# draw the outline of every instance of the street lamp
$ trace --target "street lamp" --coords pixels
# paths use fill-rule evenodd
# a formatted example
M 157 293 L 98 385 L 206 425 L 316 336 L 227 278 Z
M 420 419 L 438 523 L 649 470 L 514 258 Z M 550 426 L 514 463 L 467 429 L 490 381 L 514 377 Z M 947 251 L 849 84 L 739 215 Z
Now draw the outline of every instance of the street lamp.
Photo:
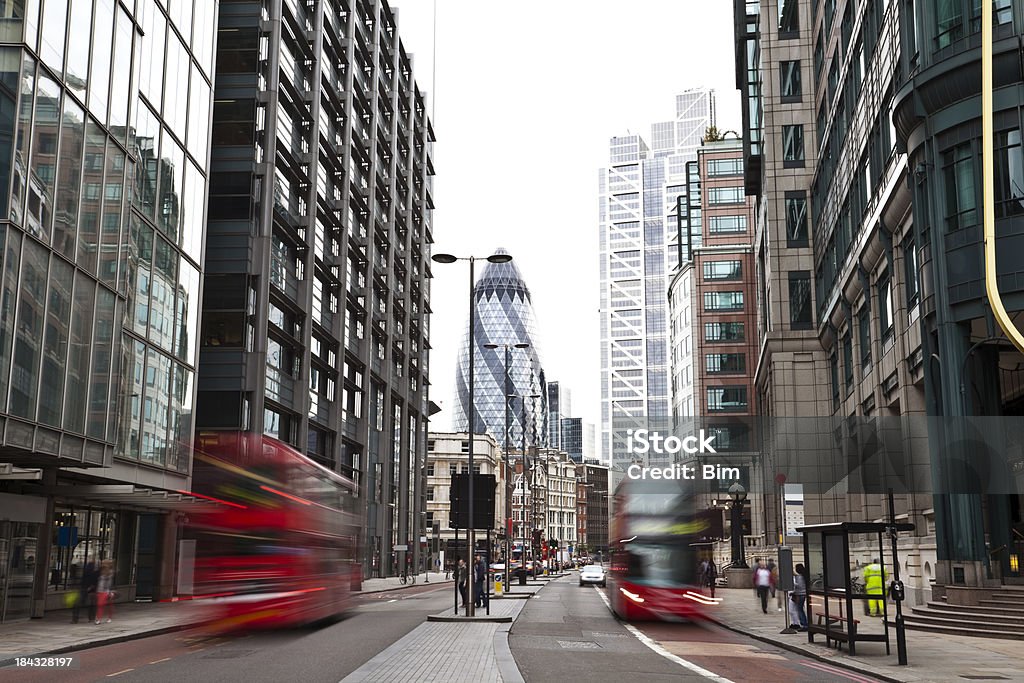
M 512 519 L 510 461 L 509 453 L 510 439 L 510 412 L 509 395 L 511 391 L 511 379 L 510 372 L 512 348 L 523 349 L 529 348 L 530 344 L 521 342 L 512 344 L 506 343 L 498 344 L 490 343 L 483 346 L 493 350 L 504 346 L 505 354 L 504 376 L 505 410 L 505 434 L 504 444 L 505 466 L 505 500 L 505 569 L 504 573 L 505 583 L 505 591 L 509 592 L 511 584 L 511 527 L 513 523 Z
M 432 255 L 432 260 L 437 263 L 448 264 L 461 260 L 469 262 L 470 293 L 469 300 L 469 407 L 468 416 L 470 437 L 469 441 L 468 464 L 469 471 L 468 500 L 467 572 L 475 571 L 472 560 L 475 548 L 474 517 L 474 459 L 475 425 L 475 388 L 474 365 L 475 351 L 474 338 L 475 316 L 475 263 L 477 256 L 457 257 L 451 254 L 441 253 Z M 473 583 L 467 574 L 466 616 L 471 617 L 474 613 Z M 512 256 L 508 254 L 494 254 L 485 258 L 489 263 L 506 263 L 512 260 Z
M 528 466 L 526 451 L 526 417 L 525 398 L 537 399 L 542 395 L 537 393 L 527 395 L 511 394 L 506 394 L 506 401 L 515 398 L 519 398 L 521 402 L 522 448 L 521 452 L 523 464 L 523 479 L 524 483 L 523 502 L 523 522 L 524 534 L 523 545 L 524 565 L 527 545 L 526 526 L 526 497 L 532 492 L 532 484 L 530 480 L 532 473 L 528 475 Z M 531 494 L 530 530 L 531 534 L 530 538 L 532 544 L 532 533 L 535 521 L 534 516 L 534 502 Z M 531 560 L 535 559 L 531 551 Z
M 742 509 L 747 496 L 747 491 L 738 481 L 727 489 L 732 500 L 731 507 L 731 527 L 733 568 L 744 569 L 748 567 L 745 561 L 742 531 Z

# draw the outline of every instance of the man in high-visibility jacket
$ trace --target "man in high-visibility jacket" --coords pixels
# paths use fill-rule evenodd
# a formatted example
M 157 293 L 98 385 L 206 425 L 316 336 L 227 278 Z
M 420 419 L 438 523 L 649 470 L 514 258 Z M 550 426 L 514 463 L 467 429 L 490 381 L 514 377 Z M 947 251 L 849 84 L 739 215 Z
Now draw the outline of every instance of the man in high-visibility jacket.
M 876 557 L 873 562 L 865 567 L 863 571 L 863 576 L 865 584 L 866 594 L 884 596 L 885 571 Z M 872 599 L 868 601 L 869 611 L 872 616 L 882 616 L 884 607 L 883 604 L 884 597 L 878 600 Z

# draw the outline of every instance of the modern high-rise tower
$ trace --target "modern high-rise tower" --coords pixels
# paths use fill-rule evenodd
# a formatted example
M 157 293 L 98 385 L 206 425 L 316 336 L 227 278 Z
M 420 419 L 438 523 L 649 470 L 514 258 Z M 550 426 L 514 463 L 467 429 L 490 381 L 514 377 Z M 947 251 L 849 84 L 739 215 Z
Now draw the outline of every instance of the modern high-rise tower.
M 527 446 L 545 446 L 547 442 L 547 385 L 541 363 L 535 321 L 530 293 L 514 261 L 504 263 L 488 263 L 474 286 L 474 303 L 476 308 L 475 343 L 475 377 L 476 433 L 491 433 L 501 447 L 505 447 L 506 395 L 514 395 L 508 400 L 509 448 L 518 448 L 524 443 L 522 427 L 526 426 L 525 442 Z M 456 406 L 453 420 L 455 432 L 468 432 L 469 384 L 469 325 L 461 347 L 456 374 Z M 502 344 L 530 344 L 526 349 L 509 349 L 509 379 L 506 385 L 506 351 Z M 484 348 L 487 344 L 500 345 L 495 349 Z M 497 254 L 508 253 L 503 249 L 497 249 Z
M 709 89 L 693 89 L 676 96 L 676 119 L 652 125 L 652 148 L 638 135 L 611 138 L 609 166 L 600 172 L 599 209 L 601 296 L 602 449 L 612 461 L 623 453 L 624 444 L 612 443 L 612 422 L 648 417 L 667 419 L 670 414 L 668 307 L 667 293 L 670 274 L 678 264 L 677 198 L 686 194 L 686 163 L 694 159 L 707 128 L 714 123 L 714 93 Z

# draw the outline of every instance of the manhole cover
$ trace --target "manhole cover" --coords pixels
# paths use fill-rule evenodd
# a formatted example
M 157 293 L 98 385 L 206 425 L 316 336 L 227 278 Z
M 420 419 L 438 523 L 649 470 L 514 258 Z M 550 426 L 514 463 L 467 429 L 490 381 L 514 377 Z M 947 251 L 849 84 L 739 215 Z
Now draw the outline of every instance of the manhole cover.
M 559 646 L 564 649 L 580 650 L 587 649 L 601 649 L 600 645 L 594 642 L 586 641 L 567 641 L 557 640 Z

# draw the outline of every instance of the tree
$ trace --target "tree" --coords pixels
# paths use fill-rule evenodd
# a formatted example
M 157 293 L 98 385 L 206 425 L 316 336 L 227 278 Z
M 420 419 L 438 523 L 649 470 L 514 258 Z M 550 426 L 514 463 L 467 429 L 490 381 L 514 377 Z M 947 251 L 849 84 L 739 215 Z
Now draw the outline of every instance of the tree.
M 707 128 L 703 140 L 705 142 L 714 142 L 723 139 L 723 136 L 719 132 L 716 125 L 712 125 Z

